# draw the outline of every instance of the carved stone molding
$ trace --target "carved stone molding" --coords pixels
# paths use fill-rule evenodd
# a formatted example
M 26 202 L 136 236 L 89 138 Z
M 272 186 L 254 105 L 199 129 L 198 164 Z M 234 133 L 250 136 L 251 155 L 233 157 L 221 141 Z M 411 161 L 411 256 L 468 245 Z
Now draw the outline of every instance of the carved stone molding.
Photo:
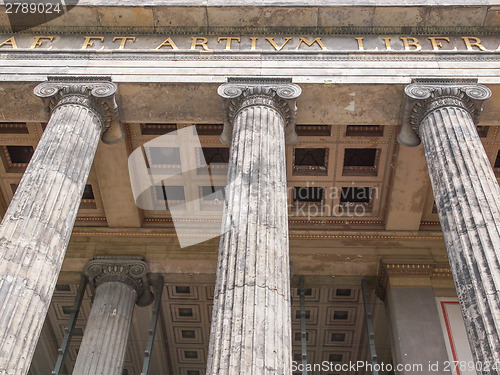
M 479 123 L 480 114 L 482 110 L 482 103 L 492 95 L 490 89 L 483 85 L 477 83 L 476 79 L 444 79 L 440 80 L 428 79 L 415 79 L 413 83 L 405 87 L 405 92 L 407 99 L 404 111 L 403 120 L 403 127 L 397 138 L 400 143 L 406 146 L 417 146 L 420 142 L 420 125 L 425 117 L 431 112 L 442 107 L 459 107 L 467 110 L 473 119 L 475 124 Z
M 452 279 L 452 276 L 450 268 L 448 264 L 440 263 L 436 263 L 432 261 L 416 260 L 403 260 L 399 261 L 381 261 L 377 281 L 376 294 L 381 300 L 385 300 L 386 292 L 390 277 L 407 278 L 418 278 L 441 279 Z
M 238 112 L 247 107 L 252 106 L 266 106 L 272 108 L 281 114 L 285 123 L 285 140 L 287 144 L 294 144 L 298 141 L 298 137 L 295 131 L 296 115 L 296 99 L 301 93 L 301 87 L 292 83 L 291 79 L 255 78 L 230 78 L 227 83 L 222 84 L 218 89 L 218 93 L 224 100 L 223 114 L 224 118 L 224 128 L 221 137 L 221 141 L 226 144 L 230 144 L 232 136 L 233 122 Z
M 150 290 L 150 285 L 148 276 L 149 272 L 149 267 L 143 256 L 95 256 L 92 260 L 85 265 L 83 272 L 85 276 L 89 279 L 91 286 L 94 290 L 100 285 L 107 282 L 122 282 L 132 287 L 137 293 L 137 298 L 136 303 L 140 306 L 145 306 L 151 303 L 154 298 Z
M 34 94 L 42 99 L 46 110 L 50 113 L 55 109 L 66 104 L 73 104 L 82 105 L 93 111 L 100 119 L 103 127 L 102 132 L 102 140 L 106 143 L 113 143 L 121 139 L 124 134 L 120 126 L 118 117 L 117 104 L 115 99 L 115 95 L 117 88 L 115 84 L 111 82 L 109 78 L 103 77 L 48 77 L 48 80 L 39 84 L 34 90 Z

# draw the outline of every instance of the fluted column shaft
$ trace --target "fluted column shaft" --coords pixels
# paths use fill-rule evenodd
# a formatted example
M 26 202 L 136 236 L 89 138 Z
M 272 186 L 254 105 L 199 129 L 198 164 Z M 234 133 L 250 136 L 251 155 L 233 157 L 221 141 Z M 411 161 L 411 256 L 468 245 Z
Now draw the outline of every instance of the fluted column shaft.
M 102 375 L 122 375 L 125 354 L 132 316 L 137 295 L 135 290 L 130 286 L 121 282 L 106 282 L 97 287 L 91 311 L 72 375 L 85 375 L 89 374 Z
M 72 375 L 121 375 L 123 371 L 124 360 L 133 312 L 135 303 L 144 306 L 152 302 L 153 298 L 149 288 L 148 274 L 149 268 L 143 257 L 97 256 L 84 267 L 84 273 L 90 280 L 91 286 L 95 289 L 94 300 L 82 340 Z
M 90 95 L 80 86 L 61 94 L 53 103 L 55 107 L 41 139 L 11 202 L 0 227 L 0 374 L 27 374 L 30 364 L 58 276 L 99 139 L 104 126 L 102 116 L 92 107 Z
M 423 145 L 443 234 L 471 348 L 476 361 L 485 365 L 483 374 L 500 374 L 500 297 L 498 293 L 500 285 L 500 189 L 475 127 L 480 110 L 480 102 L 489 97 L 490 93 L 488 89 L 481 85 L 462 87 L 438 87 L 431 90 L 430 97 L 424 103 L 418 129 Z M 499 365 L 497 369 L 492 368 L 494 364 Z
M 233 108 L 231 121 L 233 129 L 223 223 L 223 231 L 228 230 L 221 235 L 207 370 L 207 374 L 217 375 L 248 374 L 291 374 L 291 330 L 289 256 L 287 214 L 287 197 L 285 151 L 285 130 L 287 118 L 279 104 L 279 98 L 273 90 L 263 87 L 252 87 L 241 93 L 239 100 L 230 104 Z

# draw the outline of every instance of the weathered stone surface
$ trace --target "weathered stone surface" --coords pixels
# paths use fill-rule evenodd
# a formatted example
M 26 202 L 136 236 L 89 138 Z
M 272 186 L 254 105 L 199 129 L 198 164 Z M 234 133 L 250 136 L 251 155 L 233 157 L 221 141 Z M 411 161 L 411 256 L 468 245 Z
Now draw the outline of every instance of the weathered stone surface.
M 143 257 L 123 257 L 102 256 L 96 257 L 85 266 L 84 273 L 91 281 L 96 288 L 95 297 L 72 375 L 85 375 L 89 374 L 104 375 L 122 375 L 126 348 L 134 306 L 136 302 L 141 305 L 146 305 L 152 301 L 152 297 L 147 279 L 148 266 Z
M 207 370 L 207 374 L 215 375 L 232 374 L 291 374 L 291 337 L 290 294 L 285 153 L 285 122 L 295 110 L 278 95 L 280 85 L 276 81 L 273 85 L 259 85 L 255 83 L 244 86 L 229 83 L 221 86 L 218 91 L 227 101 L 229 122 L 233 125 L 232 140 L 225 203 L 224 228 L 230 229 L 221 236 Z M 288 83 L 283 85 L 293 89 L 288 96 L 290 100 L 300 95 L 300 87 Z
M 440 363 L 440 370 L 448 357 L 440 323 L 434 295 L 432 288 L 404 287 L 391 287 L 387 291 L 386 303 L 394 346 L 393 346 L 395 362 L 401 364 L 411 366 L 415 364 Z M 431 371 L 425 364 L 422 370 L 417 372 L 421 375 L 447 374 L 443 371 Z M 410 371 L 404 369 L 398 374 L 403 375 L 415 374 L 416 371 Z
M 454 279 L 471 347 L 476 361 L 483 363 L 500 363 L 500 299 L 498 292 L 500 285 L 500 211 L 500 188 L 476 130 L 474 123 L 478 121 L 482 101 L 490 96 L 490 90 L 481 85 L 464 83 L 455 85 L 451 82 L 432 85 L 428 81 L 407 86 L 406 92 L 413 104 L 410 109 L 410 122 L 418 132 L 422 141 L 430 175 L 433 190 Z M 488 374 L 499 374 L 500 370 L 482 371 Z
M 59 273 L 98 142 L 105 124 L 105 114 L 97 109 L 91 91 L 84 81 L 78 84 L 64 85 L 57 87 L 51 84 L 41 83 L 34 92 L 50 101 L 53 114 L 17 189 L 0 228 L 0 374 L 27 374 L 29 367 Z M 116 87 L 110 82 L 99 83 L 93 82 L 93 86 L 112 96 Z

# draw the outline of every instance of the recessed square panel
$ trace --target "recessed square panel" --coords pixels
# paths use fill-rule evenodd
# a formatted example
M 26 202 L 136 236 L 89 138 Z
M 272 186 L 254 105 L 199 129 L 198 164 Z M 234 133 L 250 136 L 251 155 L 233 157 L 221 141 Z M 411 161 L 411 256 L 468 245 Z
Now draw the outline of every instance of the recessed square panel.
M 177 347 L 178 360 L 180 364 L 193 363 L 197 363 L 201 364 L 205 363 L 204 349 L 190 346 L 189 348 Z
M 348 319 L 349 314 L 348 311 L 340 310 L 336 311 L 334 311 L 334 315 L 333 318 L 334 320 L 343 321 L 347 321 Z
M 6 172 L 11 173 L 17 173 L 24 172 L 34 152 L 33 146 L 0 146 L 1 150 L 0 155 L 4 165 Z
M 350 286 L 337 286 L 337 287 L 329 289 L 328 302 L 338 302 L 342 301 L 347 302 L 347 301 L 352 302 L 357 302 L 359 298 L 359 288 L 354 287 Z
M 317 187 L 311 186 L 313 187 L 293 187 L 293 200 L 294 202 L 310 204 L 310 203 L 319 204 L 323 201 L 324 197 L 324 193 L 325 189 L 321 187 Z
M 12 163 L 21 164 L 28 164 L 34 152 L 34 150 L 32 146 L 6 146 L 10 159 Z
M 354 331 L 339 329 L 329 329 L 324 331 L 324 346 L 336 346 L 345 347 L 352 346 L 352 343 Z
M 173 147 L 147 147 L 146 150 L 149 150 L 149 160 L 151 167 L 155 167 L 163 165 L 181 165 L 180 152 L 179 148 Z
M 380 149 L 372 148 L 345 148 L 344 153 L 344 158 L 342 176 L 377 176 L 378 172 L 378 165 L 380 153 Z
M 351 209 L 355 215 L 361 215 L 367 212 L 371 212 L 373 207 L 373 188 L 365 186 L 347 186 L 341 187 L 340 196 L 340 206 Z M 357 207 L 360 210 L 356 210 Z
M 327 320 L 326 322 L 328 325 L 343 326 L 355 325 L 356 321 L 357 308 L 350 304 L 344 304 L 342 305 L 338 304 L 334 306 L 329 306 L 326 311 L 327 316 Z
M 229 159 L 230 152 L 228 147 L 204 147 L 197 149 L 197 164 L 200 168 L 196 171 L 198 175 L 206 175 L 208 171 L 212 175 L 227 175 L 227 171 Z
M 191 292 L 190 286 L 175 286 L 175 290 L 177 294 L 190 294 Z
M 93 185 L 87 184 L 86 183 L 82 196 L 82 198 L 79 209 L 97 209 L 94 193 L 92 186 Z
M 182 330 L 181 333 L 183 339 L 195 339 L 196 337 L 195 331 L 194 330 L 190 330 L 186 329 L 187 330 Z
M 305 310 L 304 313 L 304 318 L 305 320 L 309 320 L 311 316 L 311 311 L 309 310 Z M 300 309 L 298 309 L 297 311 L 296 309 L 295 318 L 298 319 L 302 319 L 302 313 Z
M 308 328 L 306 331 L 306 340 L 308 347 L 312 347 L 316 345 L 316 330 Z M 293 346 L 301 345 L 302 336 L 300 330 L 296 330 L 294 329 L 292 333 L 292 340 L 293 338 L 292 345 L 295 345 Z
M 318 323 L 318 307 L 312 306 L 311 307 L 310 304 L 306 307 L 305 312 L 306 312 L 305 319 L 306 323 L 308 326 L 315 325 Z M 300 314 L 300 306 L 295 306 L 295 304 L 293 308 L 292 306 L 292 324 L 299 326 L 301 321 Z M 295 303 L 295 297 L 293 297 Z
M 196 286 L 184 285 L 177 285 L 173 286 L 168 284 L 167 288 L 168 298 L 173 301 L 175 300 L 198 299 L 198 289 Z
M 215 203 L 219 202 L 223 202 L 225 198 L 225 187 L 223 186 L 201 186 L 201 197 L 204 202 L 211 202 Z
M 56 291 L 59 292 L 70 292 L 71 290 L 70 285 L 64 284 L 57 284 L 55 288 Z
M 343 360 L 343 355 L 339 353 L 331 353 L 328 358 L 329 361 L 332 362 L 336 362 L 341 363 Z
M 194 351 L 186 350 L 184 350 L 184 358 L 189 359 L 198 359 L 198 352 Z
M 297 362 L 297 364 L 303 363 L 302 362 L 302 354 L 300 349 L 300 345 L 293 348 L 292 349 L 292 356 L 293 360 Z M 307 359 L 307 363 L 315 363 L 315 351 L 313 350 L 307 350 L 306 355 Z M 294 375 L 296 374 L 295 372 Z M 298 373 L 301 374 L 303 373 Z
M 328 172 L 327 170 L 328 166 L 328 148 L 294 148 L 293 174 L 300 176 L 326 176 Z
M 352 289 L 348 288 L 337 288 L 335 294 L 336 296 L 347 297 L 351 296 L 352 292 Z
M 200 312 L 199 305 L 193 304 L 169 304 L 172 312 L 172 322 L 200 322 Z
M 185 201 L 185 195 L 183 186 L 156 186 L 156 200 L 165 200 L 172 201 L 181 202 Z
M 62 310 L 64 314 L 69 314 L 67 315 L 71 314 L 73 307 L 74 306 L 62 306 Z
M 193 313 L 192 308 L 180 308 L 178 309 L 179 313 L 179 316 L 182 317 L 192 317 L 193 315 Z
M 213 163 L 229 163 L 229 148 L 225 147 L 204 147 L 197 150 L 204 159 L 206 164 L 209 165 Z
M 340 201 L 342 203 L 369 203 L 371 196 L 371 187 L 342 187 Z
M 173 326 L 174 332 L 174 336 L 176 344 L 194 344 L 192 343 L 202 344 L 203 340 L 202 329 L 193 325 L 193 326 Z
M 479 137 L 482 138 L 487 138 L 489 130 L 489 126 L 478 126 L 476 127 Z
M 320 300 L 321 290 L 321 288 L 305 288 L 305 301 L 314 301 L 316 302 Z M 300 298 L 299 289 L 297 288 L 292 288 L 293 304 L 298 306 L 300 303 Z

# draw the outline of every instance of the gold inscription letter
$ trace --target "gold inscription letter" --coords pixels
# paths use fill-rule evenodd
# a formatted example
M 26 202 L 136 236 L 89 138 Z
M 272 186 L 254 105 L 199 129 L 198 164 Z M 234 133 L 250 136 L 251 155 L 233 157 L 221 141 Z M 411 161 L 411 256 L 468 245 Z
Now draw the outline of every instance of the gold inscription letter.
M 419 43 L 418 39 L 414 37 L 401 37 L 399 38 L 403 41 L 404 47 L 404 49 L 407 51 L 419 51 L 423 48 L 422 47 Z M 416 47 L 414 49 L 410 48 L 412 47 Z
M 38 37 L 34 37 L 34 41 L 30 47 L 30 49 L 34 49 L 38 46 L 42 46 L 42 40 L 46 39 L 52 42 L 54 38 L 53 36 L 36 36 Z M 46 50 L 52 50 L 53 46 L 49 46 L 51 47 L 46 48 Z
M 311 42 L 309 42 L 309 40 L 307 38 L 301 37 L 299 41 L 299 43 L 296 48 L 297 51 L 303 43 L 310 47 L 315 43 L 317 43 L 319 47 L 320 46 L 322 50 L 328 50 L 326 46 L 323 43 L 320 37 L 316 38 Z
M 251 50 L 256 50 L 256 43 L 259 38 L 257 37 L 250 37 L 251 43 Z
M 102 42 L 104 41 L 104 37 L 102 36 L 87 36 L 86 35 L 85 40 L 81 48 L 83 50 L 89 49 L 87 48 L 89 47 L 93 47 L 94 45 L 94 41 L 93 43 L 92 39 L 100 40 Z M 103 46 L 98 50 L 103 50 L 104 48 L 104 46 Z
M 176 45 L 171 38 L 172 37 L 169 37 L 164 41 L 157 47 L 156 46 L 156 50 L 158 50 L 165 46 L 170 46 L 173 50 L 177 50 L 179 49 Z
M 218 37 L 218 43 L 223 40 L 226 40 L 226 45 L 225 50 L 231 50 L 231 42 L 234 40 L 240 43 L 240 37 Z
M 117 49 L 122 50 L 125 48 L 126 43 L 128 40 L 132 40 L 133 43 L 135 43 L 136 37 L 114 37 L 113 40 L 114 43 L 117 40 L 121 40 L 120 47 Z
M 476 47 L 480 49 L 478 50 L 485 51 L 489 51 L 481 44 L 481 40 L 479 38 L 470 36 L 468 37 L 462 37 L 462 38 L 464 41 L 468 51 L 472 51 L 474 50 L 473 47 Z M 471 40 L 474 40 L 472 43 Z
M 442 43 L 437 40 L 443 40 L 449 43 L 450 43 L 450 38 L 448 37 L 428 37 L 428 38 L 430 41 L 434 51 L 438 51 L 441 47 L 442 49 Z M 456 46 L 453 50 L 457 50 Z
M 18 49 L 17 43 L 16 42 L 15 37 L 12 37 L 8 39 L 7 40 L 0 44 L 0 48 L 1 47 L 5 45 L 9 45 L 13 48 L 11 49 Z
M 355 39 L 357 40 L 358 48 L 358 50 L 364 50 L 363 39 L 365 38 L 361 37 L 356 37 Z
M 291 37 L 287 37 L 285 38 L 285 42 L 280 46 L 278 46 L 274 40 L 274 37 L 266 37 L 265 39 L 273 46 L 276 51 L 281 51 L 286 44 L 292 39 Z
M 196 46 L 200 46 L 206 51 L 210 51 L 210 50 L 207 45 L 208 39 L 205 37 L 191 37 L 192 41 L 191 50 L 195 50 L 196 48 Z M 201 42 L 197 41 L 201 38 Z
M 387 37 L 383 37 L 382 39 L 384 40 L 386 50 L 392 50 L 391 43 L 390 45 L 391 38 Z

